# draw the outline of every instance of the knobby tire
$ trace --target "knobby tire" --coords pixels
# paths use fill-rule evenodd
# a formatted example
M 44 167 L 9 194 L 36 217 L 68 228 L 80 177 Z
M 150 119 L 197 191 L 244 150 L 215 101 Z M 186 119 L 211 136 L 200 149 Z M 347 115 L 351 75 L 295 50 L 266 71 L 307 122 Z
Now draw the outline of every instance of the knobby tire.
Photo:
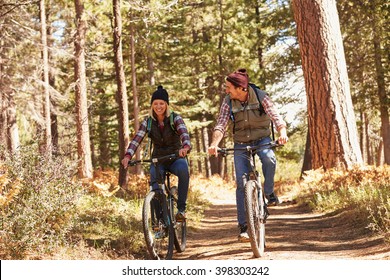
M 172 187 L 171 190 L 174 194 L 171 198 L 170 202 L 170 209 L 171 217 L 174 222 L 174 244 L 176 249 L 178 253 L 184 252 L 184 251 L 186 247 L 186 221 L 182 222 L 177 222 L 175 216 L 175 212 L 177 208 L 177 187 Z
M 261 187 L 258 187 L 256 181 L 248 181 L 245 187 L 245 204 L 248 233 L 250 240 L 251 247 L 255 257 L 260 257 L 264 255 L 265 241 L 265 203 L 264 201 Z
M 167 204 L 165 199 L 163 199 L 153 191 L 150 191 L 147 195 L 144 201 L 142 215 L 144 236 L 149 254 L 152 259 L 172 259 L 174 244 L 174 231 L 172 221 L 169 215 Z

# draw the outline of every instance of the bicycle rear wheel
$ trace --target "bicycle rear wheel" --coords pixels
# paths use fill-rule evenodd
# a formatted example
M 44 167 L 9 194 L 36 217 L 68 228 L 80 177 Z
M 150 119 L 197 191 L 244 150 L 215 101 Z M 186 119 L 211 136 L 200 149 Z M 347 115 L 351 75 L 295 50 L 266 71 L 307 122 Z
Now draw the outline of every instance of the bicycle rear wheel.
M 186 221 L 181 222 L 177 222 L 176 219 L 175 214 L 174 214 L 177 208 L 177 187 L 172 187 L 171 189 L 171 193 L 173 194 L 170 201 L 170 210 L 172 221 L 174 221 L 174 243 L 176 250 L 180 253 L 184 251 L 186 247 Z
M 260 257 L 264 255 L 265 241 L 265 205 L 264 201 L 261 187 L 258 186 L 256 181 L 247 181 L 247 183 L 245 186 L 245 203 L 246 215 L 248 230 L 248 234 L 250 238 L 251 247 L 255 257 Z
M 171 259 L 173 254 L 174 240 L 173 224 L 169 215 L 166 201 L 163 194 L 158 194 L 152 190 L 147 195 L 144 201 L 142 214 L 143 228 L 146 244 L 149 254 L 152 259 Z

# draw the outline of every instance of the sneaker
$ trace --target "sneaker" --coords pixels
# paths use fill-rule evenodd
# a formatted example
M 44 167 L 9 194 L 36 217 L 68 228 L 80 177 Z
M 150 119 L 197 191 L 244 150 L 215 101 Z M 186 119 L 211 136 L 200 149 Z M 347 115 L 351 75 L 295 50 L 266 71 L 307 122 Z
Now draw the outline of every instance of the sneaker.
M 274 205 L 278 205 L 280 203 L 278 198 L 274 193 L 270 193 L 272 194 L 266 196 L 268 202 L 267 203 L 268 206 Z
M 164 231 L 157 231 L 159 232 L 155 232 L 155 239 L 161 239 L 165 237 L 166 235 Z
M 245 226 L 239 225 L 239 230 L 238 241 L 243 242 L 249 242 L 250 240 L 249 236 L 247 232 L 247 227 L 248 226 L 244 225 Z
M 176 218 L 176 222 L 184 222 L 186 219 L 186 215 L 184 211 L 178 211 L 175 217 Z

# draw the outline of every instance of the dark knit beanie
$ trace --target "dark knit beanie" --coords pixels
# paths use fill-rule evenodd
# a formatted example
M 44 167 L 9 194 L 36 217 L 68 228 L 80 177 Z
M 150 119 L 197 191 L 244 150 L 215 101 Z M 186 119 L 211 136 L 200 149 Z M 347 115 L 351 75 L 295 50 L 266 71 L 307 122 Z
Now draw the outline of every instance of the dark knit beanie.
M 168 105 L 169 103 L 169 97 L 167 91 L 163 88 L 164 87 L 160 85 L 156 88 L 158 89 L 152 94 L 151 103 L 152 104 L 154 100 L 159 99 L 159 100 L 163 100 L 167 102 Z
M 241 87 L 245 89 L 249 88 L 248 87 L 249 79 L 246 69 L 241 68 L 236 71 L 232 73 L 227 76 L 226 80 L 233 84 L 236 87 Z

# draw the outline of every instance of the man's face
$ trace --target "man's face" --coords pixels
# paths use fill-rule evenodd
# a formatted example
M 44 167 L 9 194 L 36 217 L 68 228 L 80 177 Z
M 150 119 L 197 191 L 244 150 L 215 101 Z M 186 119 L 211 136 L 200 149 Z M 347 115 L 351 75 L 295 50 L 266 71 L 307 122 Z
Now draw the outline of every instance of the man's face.
M 225 85 L 226 89 L 225 87 L 226 94 L 228 94 L 230 95 L 230 99 L 237 99 L 242 101 L 243 98 L 246 97 L 246 92 L 241 89 L 243 88 L 236 87 L 231 83 L 228 81 L 226 81 Z

